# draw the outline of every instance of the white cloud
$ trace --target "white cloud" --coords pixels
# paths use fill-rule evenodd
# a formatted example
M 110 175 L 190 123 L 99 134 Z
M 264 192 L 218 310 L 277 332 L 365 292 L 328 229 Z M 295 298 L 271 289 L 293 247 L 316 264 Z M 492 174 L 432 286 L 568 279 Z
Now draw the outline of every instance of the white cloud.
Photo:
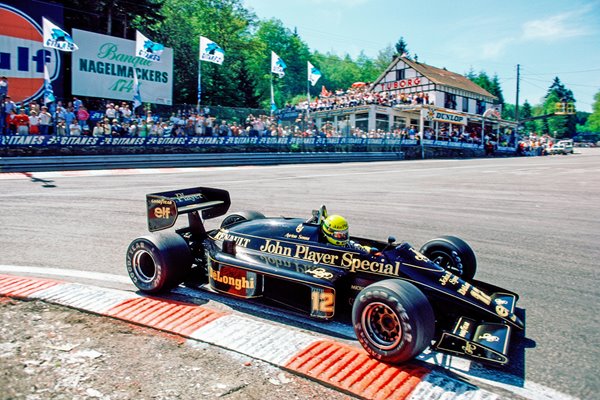
M 586 35 L 590 33 L 581 19 L 590 11 L 589 7 L 585 7 L 576 11 L 567 12 L 551 16 L 544 19 L 533 20 L 525 22 L 522 26 L 522 40 L 550 40 L 570 38 Z
M 501 39 L 490 42 L 483 44 L 481 51 L 480 57 L 484 59 L 496 59 L 503 55 L 506 49 L 515 39 L 508 37 L 510 38 Z
M 509 35 L 503 38 L 499 38 L 485 43 L 479 47 L 480 52 L 475 56 L 481 59 L 486 59 L 490 60 L 502 57 L 510 46 L 532 41 L 550 41 L 566 39 L 592 34 L 592 30 L 585 20 L 592 11 L 593 7 L 589 5 L 580 8 L 575 11 L 571 11 L 553 15 L 545 18 L 526 21 L 521 26 L 521 33 L 518 37 Z

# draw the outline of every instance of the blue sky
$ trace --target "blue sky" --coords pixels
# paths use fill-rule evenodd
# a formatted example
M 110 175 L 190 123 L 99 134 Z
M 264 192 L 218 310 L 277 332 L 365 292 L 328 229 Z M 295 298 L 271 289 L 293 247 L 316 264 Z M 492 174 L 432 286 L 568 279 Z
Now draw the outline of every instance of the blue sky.
M 532 0 L 476 1 L 472 0 L 452 2 L 441 0 L 418 1 L 390 0 L 244 0 L 244 4 L 262 19 L 278 18 L 290 29 L 297 28 L 300 35 L 312 51 L 331 52 L 341 55 L 349 54 L 354 58 L 363 50 L 368 57 L 376 57 L 380 50 L 397 42 L 403 36 L 411 53 L 417 53 L 419 61 L 459 73 L 465 73 L 472 69 L 477 72 L 482 70 L 491 75 L 497 74 L 500 79 L 505 100 L 514 104 L 516 91 L 516 65 L 521 64 L 520 104 L 527 100 L 532 104 L 539 104 L 556 75 L 575 94 L 577 110 L 591 112 L 594 94 L 600 91 L 600 0 Z

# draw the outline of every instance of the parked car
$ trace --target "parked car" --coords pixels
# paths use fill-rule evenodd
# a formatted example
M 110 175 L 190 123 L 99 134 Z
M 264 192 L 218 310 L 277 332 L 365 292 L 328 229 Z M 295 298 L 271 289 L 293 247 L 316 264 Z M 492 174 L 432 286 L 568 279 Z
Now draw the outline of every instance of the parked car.
M 574 147 L 572 138 L 567 140 L 562 140 L 557 143 L 558 145 L 562 145 L 564 153 L 562 154 L 573 154 L 574 152 Z

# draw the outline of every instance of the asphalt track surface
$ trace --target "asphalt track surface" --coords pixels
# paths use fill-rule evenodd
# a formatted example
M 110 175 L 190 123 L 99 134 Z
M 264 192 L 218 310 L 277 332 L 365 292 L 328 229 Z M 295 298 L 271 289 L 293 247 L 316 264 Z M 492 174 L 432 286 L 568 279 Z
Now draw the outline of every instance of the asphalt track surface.
M 598 264 L 600 252 L 600 149 L 577 149 L 577 154 L 565 156 L 459 160 L 433 160 L 359 164 L 332 164 L 262 167 L 210 168 L 183 170 L 95 172 L 91 174 L 66 173 L 0 174 L 0 265 L 32 266 L 90 272 L 89 279 L 79 276 L 65 279 L 131 291 L 131 286 L 121 280 L 94 280 L 92 272 L 125 276 L 125 249 L 132 239 L 146 232 L 144 197 L 146 193 L 197 186 L 219 187 L 231 191 L 232 210 L 258 210 L 269 216 L 309 216 L 312 210 L 325 203 L 329 211 L 344 215 L 350 222 L 352 234 L 385 240 L 389 234 L 418 246 L 437 235 L 452 234 L 469 241 L 478 256 L 478 278 L 515 291 L 522 296 L 517 306 L 524 310 L 527 326 L 525 340 L 513 349 L 511 366 L 501 372 L 487 371 L 484 377 L 502 381 L 508 372 L 513 378 L 512 384 L 539 385 L 541 399 L 548 387 L 558 399 L 562 394 L 582 399 L 596 398 L 600 385 L 597 366 L 600 361 L 600 296 Z M 465 373 L 477 377 L 480 368 L 467 363 Z M 217 227 L 219 220 L 208 221 L 208 227 Z

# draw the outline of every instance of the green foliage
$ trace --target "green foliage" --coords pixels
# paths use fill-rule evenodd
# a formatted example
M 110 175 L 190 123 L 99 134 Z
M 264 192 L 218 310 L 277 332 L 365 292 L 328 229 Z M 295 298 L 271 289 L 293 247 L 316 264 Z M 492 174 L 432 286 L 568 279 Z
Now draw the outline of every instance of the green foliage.
M 592 106 L 592 112 L 587 119 L 584 126 L 585 131 L 589 132 L 600 133 L 600 90 L 594 95 L 594 102 Z
M 490 93 L 498 98 L 498 104 L 503 105 L 504 103 L 504 98 L 498 76 L 495 74 L 491 80 L 485 71 L 481 71 L 477 74 L 471 69 L 465 76 L 470 80 Z M 512 115 L 514 119 L 514 110 L 511 115 Z
M 374 61 L 374 66 L 378 73 L 379 74 L 383 72 L 390 64 L 394 59 L 396 55 L 395 50 L 390 44 L 382 50 L 380 50 L 377 56 Z
M 542 123 L 542 133 L 551 135 L 557 138 L 572 138 L 576 133 L 576 119 L 575 115 L 557 115 L 547 119 L 543 125 Z M 557 76 L 549 88 L 544 100 L 543 107 L 544 114 L 553 114 L 556 110 L 556 103 L 561 102 L 574 102 L 575 100 L 572 91 L 566 88 L 560 81 Z
M 202 105 L 270 108 L 270 88 L 272 79 L 276 103 L 279 108 L 292 100 L 297 101 L 306 97 L 307 87 L 312 98 L 319 95 L 323 86 L 330 91 L 349 88 L 354 82 L 374 82 L 396 56 L 409 53 L 408 45 L 402 36 L 397 42 L 382 49 L 374 59 L 361 52 L 354 60 L 347 54 L 343 56 L 330 53 L 312 52 L 296 31 L 291 31 L 278 19 L 259 20 L 253 12 L 246 8 L 243 0 L 142 0 L 134 1 L 98 0 L 64 0 L 66 26 L 134 39 L 136 28 L 174 50 L 174 103 L 196 104 L 197 98 L 198 76 L 198 54 L 199 36 L 205 36 L 218 43 L 225 51 L 225 61 L 221 66 L 207 62 L 201 63 L 202 89 Z M 538 132 L 549 133 L 556 131 L 559 137 L 571 137 L 578 130 L 600 131 L 600 93 L 595 96 L 594 111 L 591 115 L 563 116 L 525 123 L 525 129 Z M 573 93 L 555 78 L 542 104 L 533 106 L 526 102 L 519 108 L 520 119 L 554 112 L 553 103 L 562 99 L 574 103 Z M 495 73 L 492 78 L 484 71 L 476 73 L 471 69 L 465 76 L 498 98 L 498 103 L 503 106 L 502 118 L 515 119 L 515 106 L 505 102 L 499 78 Z M 287 66 L 284 78 L 273 77 L 270 71 L 271 51 L 275 51 L 285 62 Z M 321 71 L 322 76 L 315 87 L 307 85 L 307 60 Z
M 404 54 L 408 55 L 409 53 L 407 44 L 402 36 L 400 38 L 396 44 L 395 43 L 396 55 L 400 56 Z
M 138 21 L 142 21 L 149 25 L 153 25 L 162 20 L 161 7 L 165 0 L 148 0 L 128 1 L 106 0 L 62 0 L 65 12 L 65 24 L 70 27 L 85 30 L 98 32 L 110 35 L 133 39 L 135 38 L 135 29 L 132 25 L 134 20 L 138 22 L 138 26 L 144 26 Z
M 533 117 L 533 108 L 530 103 L 526 100 L 524 104 L 519 109 L 519 119 L 522 120 Z M 525 133 L 536 132 L 537 128 L 535 121 L 527 121 L 523 123 L 523 128 Z

